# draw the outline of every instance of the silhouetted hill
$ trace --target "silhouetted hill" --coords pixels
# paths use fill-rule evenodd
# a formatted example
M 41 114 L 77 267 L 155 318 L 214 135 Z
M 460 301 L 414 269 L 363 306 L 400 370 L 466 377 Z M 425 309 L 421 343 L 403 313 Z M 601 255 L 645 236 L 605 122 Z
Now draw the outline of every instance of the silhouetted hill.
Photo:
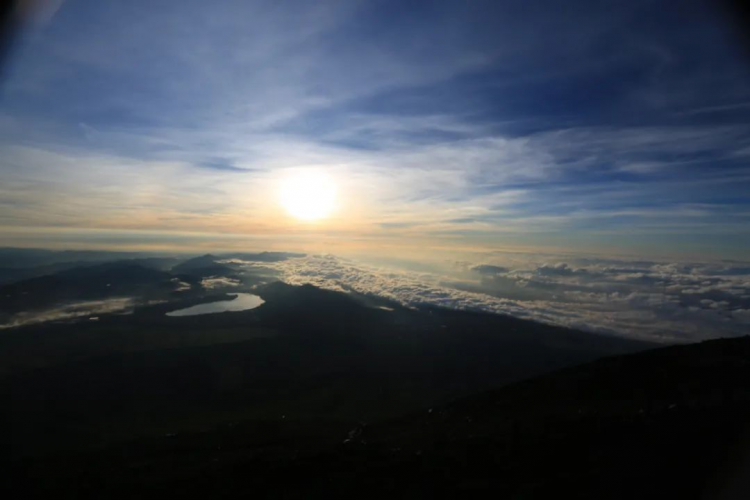
M 168 271 L 181 262 L 181 259 L 174 257 L 137 257 L 139 258 L 123 259 L 118 260 L 119 263 L 136 265 L 147 268 L 163 271 Z
M 178 275 L 184 275 L 201 278 L 212 276 L 228 276 L 235 273 L 230 267 L 216 262 L 221 258 L 208 254 L 202 256 L 189 259 L 175 266 L 171 270 L 172 273 Z

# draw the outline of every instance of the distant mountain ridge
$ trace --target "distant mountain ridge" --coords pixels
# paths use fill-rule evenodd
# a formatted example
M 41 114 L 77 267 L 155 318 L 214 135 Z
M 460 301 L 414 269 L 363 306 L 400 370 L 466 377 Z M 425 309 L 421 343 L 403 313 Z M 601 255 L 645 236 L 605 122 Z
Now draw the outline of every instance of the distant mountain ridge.
M 0 267 L 16 269 L 63 263 L 78 262 L 87 262 L 98 263 L 120 260 L 142 258 L 164 258 L 165 254 L 152 252 L 128 252 L 85 250 L 58 250 L 4 247 L 0 249 Z
M 11 312 L 32 311 L 37 308 L 50 307 L 60 303 L 84 300 L 101 299 L 116 296 L 129 296 L 145 291 L 161 290 L 168 291 L 174 287 L 171 274 L 130 261 L 121 261 L 109 263 L 86 265 L 63 270 L 53 274 L 36 277 L 0 286 L 0 311 Z

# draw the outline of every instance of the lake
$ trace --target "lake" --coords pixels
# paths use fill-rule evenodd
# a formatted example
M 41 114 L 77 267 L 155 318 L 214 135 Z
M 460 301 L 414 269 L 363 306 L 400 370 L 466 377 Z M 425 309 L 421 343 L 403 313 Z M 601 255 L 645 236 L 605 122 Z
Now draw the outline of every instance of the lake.
M 233 311 L 239 311 L 253 309 L 265 303 L 259 296 L 246 293 L 237 293 L 235 298 L 228 300 L 219 301 L 201 304 L 173 311 L 166 313 L 167 316 L 188 316 Z

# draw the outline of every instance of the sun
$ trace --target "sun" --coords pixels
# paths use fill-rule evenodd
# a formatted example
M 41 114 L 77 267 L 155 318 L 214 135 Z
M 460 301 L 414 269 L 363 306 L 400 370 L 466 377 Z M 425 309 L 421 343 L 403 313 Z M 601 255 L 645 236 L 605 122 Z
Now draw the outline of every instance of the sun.
M 280 192 L 280 203 L 290 215 L 300 220 L 307 221 L 314 221 L 322 219 L 330 215 L 336 206 L 337 191 L 335 181 L 328 175 L 321 172 L 302 172 L 289 177 L 282 181 Z

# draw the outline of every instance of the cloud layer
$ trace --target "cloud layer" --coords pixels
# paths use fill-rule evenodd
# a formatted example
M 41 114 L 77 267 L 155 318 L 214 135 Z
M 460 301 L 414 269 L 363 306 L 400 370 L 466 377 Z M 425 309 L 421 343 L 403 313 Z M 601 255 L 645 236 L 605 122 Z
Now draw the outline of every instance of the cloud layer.
M 527 262 L 522 265 L 455 263 L 441 272 L 418 272 L 371 266 L 328 255 L 300 258 L 272 264 L 244 263 L 248 270 L 259 267 L 275 269 L 284 281 L 296 285 L 309 283 L 327 289 L 355 292 L 383 297 L 407 306 L 434 305 L 464 310 L 482 311 L 503 314 L 586 330 L 664 342 L 681 342 L 746 334 L 750 331 L 750 264 L 730 263 L 666 263 L 619 260 L 585 259 L 574 264 L 558 260 L 552 261 L 549 256 L 525 256 Z
M 113 298 L 104 300 L 84 301 L 65 305 L 40 311 L 22 312 L 13 315 L 8 322 L 0 325 L 0 329 L 4 329 L 53 321 L 78 319 L 90 316 L 94 319 L 98 319 L 95 315 L 117 313 L 126 313 L 132 311 L 135 301 L 131 298 Z

